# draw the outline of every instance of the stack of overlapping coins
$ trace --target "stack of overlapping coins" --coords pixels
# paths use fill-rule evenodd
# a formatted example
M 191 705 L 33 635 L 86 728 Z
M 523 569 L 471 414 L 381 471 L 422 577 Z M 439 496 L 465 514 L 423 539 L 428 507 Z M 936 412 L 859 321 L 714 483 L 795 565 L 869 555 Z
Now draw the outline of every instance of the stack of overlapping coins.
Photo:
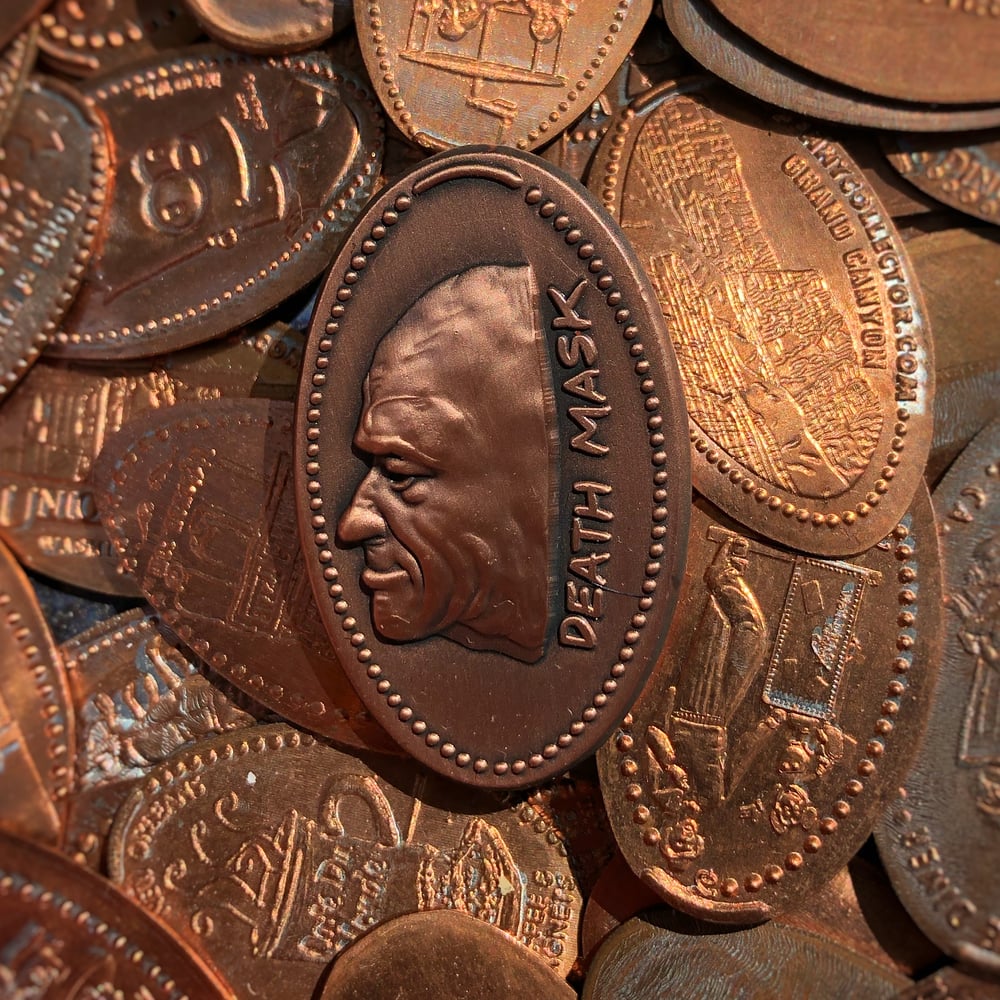
M 995 0 L 792 3 L 788 0 L 589 0 L 164 0 L 4 0 L 0 39 L 0 999 L 363 998 L 987 998 L 1000 996 L 1000 202 L 1000 4 Z

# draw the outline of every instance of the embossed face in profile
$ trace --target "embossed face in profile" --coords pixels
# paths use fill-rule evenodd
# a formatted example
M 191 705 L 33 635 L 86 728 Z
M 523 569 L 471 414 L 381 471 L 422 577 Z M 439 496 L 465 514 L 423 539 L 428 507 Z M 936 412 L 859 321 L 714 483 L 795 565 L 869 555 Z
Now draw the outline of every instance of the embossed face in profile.
M 364 545 L 365 566 L 360 579 L 370 593 L 374 627 L 384 639 L 405 643 L 440 634 L 473 649 L 493 650 L 532 663 L 543 654 L 548 613 L 554 410 L 538 313 L 536 283 L 530 266 L 478 266 L 442 281 L 420 297 L 379 343 L 365 382 L 363 407 L 353 443 L 373 461 L 338 524 L 338 541 L 345 546 Z

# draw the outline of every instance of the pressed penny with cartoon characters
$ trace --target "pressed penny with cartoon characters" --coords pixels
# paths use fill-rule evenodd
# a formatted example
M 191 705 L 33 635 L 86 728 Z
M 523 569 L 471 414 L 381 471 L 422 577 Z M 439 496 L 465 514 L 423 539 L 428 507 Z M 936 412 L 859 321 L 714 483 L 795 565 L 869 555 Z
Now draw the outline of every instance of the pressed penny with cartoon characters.
M 848 560 L 822 559 L 776 547 L 735 524 L 701 498 L 694 505 L 685 584 L 663 658 L 637 705 L 598 754 L 602 790 L 619 846 L 634 871 L 676 908 L 705 919 L 742 923 L 769 918 L 833 878 L 869 835 L 886 799 L 911 761 L 928 712 L 935 671 L 940 611 L 938 550 L 926 488 L 896 528 L 879 545 Z

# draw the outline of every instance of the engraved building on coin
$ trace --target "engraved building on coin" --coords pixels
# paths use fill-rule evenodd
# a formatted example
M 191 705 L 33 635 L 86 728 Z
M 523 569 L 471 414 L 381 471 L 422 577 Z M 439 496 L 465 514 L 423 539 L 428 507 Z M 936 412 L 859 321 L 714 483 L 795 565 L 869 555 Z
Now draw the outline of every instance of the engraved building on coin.
M 581 189 L 526 154 L 476 151 L 436 157 L 404 178 L 371 207 L 335 263 L 315 314 L 300 401 L 297 468 L 300 522 L 315 592 L 335 651 L 367 706 L 403 748 L 455 779 L 512 788 L 538 782 L 594 748 L 635 696 L 659 648 L 682 567 L 689 475 L 680 384 L 651 289 L 616 228 Z

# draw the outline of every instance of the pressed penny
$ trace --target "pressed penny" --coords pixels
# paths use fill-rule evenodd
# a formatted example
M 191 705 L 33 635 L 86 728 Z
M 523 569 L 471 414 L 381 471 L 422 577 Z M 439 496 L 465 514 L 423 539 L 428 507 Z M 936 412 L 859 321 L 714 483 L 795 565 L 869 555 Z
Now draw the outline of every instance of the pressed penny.
M 709 0 L 663 0 L 664 15 L 669 27 L 682 46 L 704 67 L 745 92 L 770 103 L 811 117 L 853 125 L 907 131 L 952 131 L 992 127 L 1000 124 L 1000 105 L 925 105 L 876 97 L 832 82 L 779 57 L 733 26 L 715 10 Z
M 970 442 L 934 492 L 934 506 L 941 538 L 945 586 L 945 618 L 942 672 L 926 740 L 895 801 L 875 831 L 880 852 L 896 891 L 919 926 L 943 950 L 970 966 L 996 976 L 1000 971 L 1000 874 L 996 862 L 1000 833 L 1000 616 L 1000 422 L 994 421 Z
M 45 62 L 59 72 L 76 77 L 98 76 L 153 56 L 160 51 L 190 44 L 202 35 L 196 20 L 185 10 L 184 0 L 56 0 L 50 2 L 38 22 L 41 34 L 39 44 Z
M 354 748 L 393 749 L 391 742 L 363 708 L 333 654 L 317 615 L 296 533 L 291 451 L 293 414 L 291 404 L 258 400 L 215 400 L 208 403 L 180 406 L 165 414 L 150 413 L 131 422 L 116 441 L 106 446 L 95 479 L 102 520 L 125 570 L 134 576 L 140 589 L 165 622 L 209 667 L 288 719 Z
M 381 194 L 366 211 L 333 265 L 314 313 L 298 408 L 296 486 L 307 567 L 332 646 L 366 705 L 403 749 L 431 768 L 459 781 L 505 788 L 539 784 L 593 751 L 629 706 L 653 664 L 671 615 L 683 556 L 689 480 L 684 410 L 676 368 L 650 285 L 616 226 L 579 186 L 529 154 L 476 149 L 435 156 Z
M 871 547 L 895 526 L 920 483 L 931 439 L 932 354 L 920 292 L 898 233 L 861 171 L 840 146 L 816 135 L 806 122 L 797 126 L 747 113 L 718 87 L 698 80 L 657 87 L 619 116 L 597 153 L 588 184 L 621 224 L 652 279 L 679 362 L 689 414 L 693 480 L 697 489 L 732 516 L 778 542 L 822 555 L 845 555 Z
M 71 702 L 63 667 L 30 584 L 7 548 L 0 544 L 0 766 L 0 801 L 4 802 L 3 824 L 18 834 L 54 845 L 62 839 L 62 826 L 68 799 L 73 787 L 72 756 L 75 742 Z
M 70 585 L 101 593 L 129 597 L 141 596 L 134 578 L 117 572 L 118 559 L 100 521 L 94 494 L 93 467 L 106 440 L 132 419 L 147 411 L 161 411 L 178 403 L 204 401 L 223 396 L 291 399 L 296 389 L 305 337 L 281 323 L 249 329 L 219 342 L 190 349 L 165 357 L 101 367 L 41 359 L 28 373 L 0 410 L 0 535 L 26 566 Z
M 106 881 L 52 852 L 0 832 L 0 988 L 6 998 L 44 997 L 48 1000 L 83 1000 L 87 998 L 140 998 L 150 1000 L 209 1000 L 234 997 L 232 992 L 170 932 Z
M 844 997 L 864 997 L 868 1000 L 892 1000 L 911 980 L 822 936 L 771 923 L 740 930 L 729 930 L 708 926 L 663 909 L 629 921 L 610 936 L 595 958 L 582 993 L 583 1000 L 630 1000 L 634 998 L 722 1000 L 738 997 L 772 1000 L 802 996 L 807 983 L 809 1000 L 840 1000 Z
M 884 141 L 889 162 L 908 181 L 929 196 L 980 221 L 1000 225 L 1000 132 L 993 131 L 965 136 L 897 136 Z
M 116 359 L 157 354 L 210 339 L 252 320 L 302 287 L 328 264 L 331 252 L 369 194 L 381 159 L 382 129 L 374 100 L 357 80 L 338 69 L 321 53 L 278 59 L 260 59 L 206 46 L 181 57 L 141 65 L 90 84 L 87 94 L 92 106 L 108 120 L 115 163 L 113 193 L 103 222 L 108 234 L 101 253 L 94 256 L 79 294 L 52 346 L 52 352 L 72 358 Z
M 101 122 L 72 89 L 55 81 L 33 81 L 25 86 L 0 148 L 0 222 L 5 236 L 0 251 L 0 401 L 6 396 L 51 339 L 75 295 L 96 237 L 108 181 L 108 151 Z
M 530 997 L 534 1000 L 575 1000 L 577 993 L 555 972 L 497 928 L 462 913 L 447 911 L 431 911 L 400 916 L 373 930 L 336 959 L 319 996 L 326 1000 L 508 1000 L 512 997 Z
M 598 754 L 602 790 L 619 846 L 634 871 L 676 908 L 712 920 L 744 923 L 764 919 L 806 900 L 839 872 L 864 841 L 914 755 L 930 707 L 939 641 L 940 604 L 938 548 L 926 487 L 897 527 L 873 548 L 848 560 L 825 560 L 776 547 L 741 528 L 700 499 L 694 507 L 684 590 L 660 664 L 638 703 Z
M 157 764 L 201 739 L 253 726 L 265 711 L 249 701 L 242 693 L 199 670 L 196 660 L 166 638 L 156 618 L 137 608 L 96 625 L 59 647 L 72 696 L 76 726 L 76 788 L 70 800 L 64 849 L 79 862 L 99 870 L 104 860 L 104 848 L 114 816 L 133 786 Z
M 0 11 L 0 48 L 4 47 L 12 41 L 16 35 L 28 26 L 33 19 L 37 17 L 47 5 L 50 0 L 6 0 Z
M 37 26 L 33 26 L 18 35 L 0 51 L 0 141 L 5 135 L 16 110 L 36 58 L 38 33 Z
M 224 0 L 186 0 L 188 8 L 209 35 L 218 42 L 240 51 L 267 54 L 289 53 L 319 47 L 333 35 L 335 30 L 335 14 L 342 5 L 338 0 Z
M 386 112 L 409 140 L 435 151 L 464 144 L 489 143 L 531 150 L 549 141 L 582 114 L 608 84 L 640 33 L 653 5 L 647 0 L 620 0 L 605 6 L 574 5 L 566 0 L 463 3 L 452 0 L 430 5 L 414 0 L 355 0 L 355 20 L 365 62 Z
M 556 972 L 565 976 L 575 960 L 581 898 L 560 845 L 491 796 L 446 784 L 407 761 L 389 764 L 347 756 L 287 726 L 276 725 L 206 741 L 157 768 L 131 794 L 116 818 L 109 845 L 109 872 L 128 894 L 159 916 L 223 971 L 242 997 L 266 992 L 267 984 L 280 980 L 289 995 L 311 995 L 329 963 L 356 939 L 393 917 L 430 909 L 467 912 L 505 932 Z
M 902 991 L 893 1000 L 1000 1000 L 1000 983 L 985 981 L 959 969 L 946 967 L 923 979 Z

